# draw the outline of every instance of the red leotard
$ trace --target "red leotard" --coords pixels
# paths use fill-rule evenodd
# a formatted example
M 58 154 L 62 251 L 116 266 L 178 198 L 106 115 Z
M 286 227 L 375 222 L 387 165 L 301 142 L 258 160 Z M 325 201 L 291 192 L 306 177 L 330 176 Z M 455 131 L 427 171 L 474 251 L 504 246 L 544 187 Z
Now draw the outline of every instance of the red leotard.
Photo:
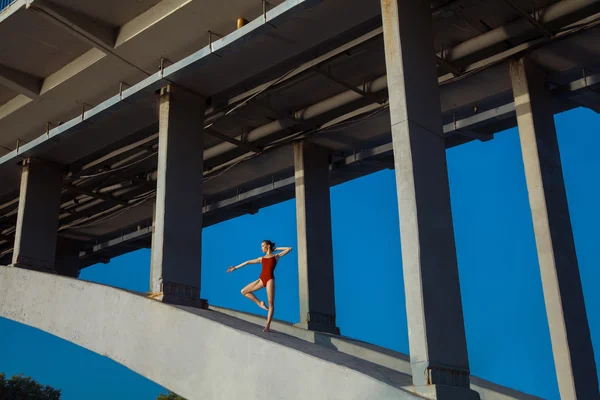
M 265 287 L 266 287 L 268 281 L 274 278 L 274 270 L 276 266 L 277 262 L 276 257 L 272 256 L 273 257 L 262 257 L 261 262 L 262 266 L 262 270 L 259 278 L 262 282 Z

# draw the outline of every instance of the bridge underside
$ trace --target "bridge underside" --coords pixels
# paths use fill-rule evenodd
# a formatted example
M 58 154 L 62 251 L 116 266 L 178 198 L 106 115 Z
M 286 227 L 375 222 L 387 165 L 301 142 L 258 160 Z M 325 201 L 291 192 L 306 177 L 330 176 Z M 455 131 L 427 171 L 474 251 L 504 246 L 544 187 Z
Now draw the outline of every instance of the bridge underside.
M 21 171 L 19 161 L 27 157 L 38 157 L 61 164 L 67 173 L 61 197 L 60 237 L 76 242 L 81 249 L 80 269 L 137 249 L 150 247 L 158 145 L 158 122 L 155 91 L 171 82 L 206 97 L 209 104 L 205 111 L 204 210 L 203 226 L 209 226 L 295 197 L 291 140 L 302 137 L 329 150 L 331 157 L 331 186 L 393 166 L 383 33 L 379 0 L 355 2 L 349 8 L 334 0 L 323 3 L 313 1 L 285 2 L 271 11 L 265 24 L 261 16 L 242 28 L 188 56 L 143 79 L 139 76 L 134 87 L 124 86 L 116 96 L 95 94 L 93 87 L 85 89 L 91 98 L 58 117 L 48 118 L 47 111 L 66 101 L 85 82 L 104 82 L 85 69 L 85 79 L 65 81 L 57 92 L 42 93 L 28 105 L 0 118 L 1 142 L 0 179 L 0 261 L 9 264 L 13 248 Z M 594 28 L 600 14 L 600 2 L 579 0 L 567 7 L 555 1 L 537 2 L 548 7 L 546 24 L 558 35 L 549 40 L 509 7 L 487 6 L 468 1 L 432 2 L 435 51 L 444 51 L 449 62 L 437 66 L 444 135 L 447 148 L 473 140 L 489 140 L 498 132 L 517 125 L 507 61 L 525 53 L 546 73 L 554 94 L 553 113 L 581 106 L 600 111 L 600 96 L 594 91 L 600 84 L 600 50 L 590 43 L 600 43 L 600 33 Z M 490 32 L 467 32 L 451 26 L 464 26 L 463 17 L 489 25 Z M 2 24 L 17 23 L 10 18 L 41 18 L 37 13 L 18 8 Z M 46 23 L 39 25 L 50 38 L 57 28 Z M 120 57 L 142 62 L 118 47 Z M 331 18 L 336 9 L 347 10 L 343 18 Z M 102 71 L 118 71 L 102 63 Z M 110 54 L 98 63 L 115 59 Z M 42 61 L 31 58 L 28 66 Z M 15 68 L 16 58 L 8 63 Z

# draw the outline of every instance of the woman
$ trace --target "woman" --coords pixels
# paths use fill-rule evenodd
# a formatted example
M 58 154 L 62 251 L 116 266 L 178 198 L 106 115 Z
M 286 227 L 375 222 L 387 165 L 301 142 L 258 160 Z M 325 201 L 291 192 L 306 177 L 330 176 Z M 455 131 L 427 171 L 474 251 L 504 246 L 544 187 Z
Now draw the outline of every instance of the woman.
M 253 301 L 261 308 L 268 311 L 268 316 L 266 325 L 263 331 L 269 332 L 270 326 L 274 311 L 274 299 L 275 291 L 274 270 L 279 259 L 289 253 L 293 249 L 289 247 L 276 248 L 275 243 L 265 239 L 261 244 L 261 249 L 265 254 L 265 256 L 243 262 L 237 266 L 230 266 L 227 271 L 229 273 L 235 270 L 243 267 L 249 264 L 262 264 L 262 270 L 258 280 L 252 282 L 242 289 L 241 294 Z M 266 288 L 269 307 L 265 305 L 264 301 L 261 301 L 252 293 L 264 287 Z M 274 255 L 273 251 L 282 251 Z

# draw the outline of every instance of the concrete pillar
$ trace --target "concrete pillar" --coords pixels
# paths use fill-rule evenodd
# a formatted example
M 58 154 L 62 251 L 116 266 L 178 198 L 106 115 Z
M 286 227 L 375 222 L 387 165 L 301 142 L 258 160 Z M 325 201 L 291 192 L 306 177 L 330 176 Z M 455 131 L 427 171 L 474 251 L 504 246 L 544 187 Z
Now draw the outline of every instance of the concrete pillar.
M 81 244 L 77 241 L 59 237 L 57 242 L 56 255 L 56 259 L 54 269 L 57 274 L 69 277 L 78 278 L 80 273 L 79 264 L 80 266 L 80 259 L 79 255 L 81 248 Z
M 152 254 L 154 253 L 155 244 L 156 216 L 156 199 L 153 203 L 152 223 L 151 244 L 151 253 L 152 251 L 150 262 L 150 290 L 151 294 L 155 295 L 162 292 L 160 289 L 160 285 L 161 279 L 160 272 L 156 272 L 154 267 L 154 263 Z M 156 285 L 156 291 L 155 288 L 155 280 L 157 280 Z
M 561 399 L 600 399 L 596 368 L 575 248 L 554 120 L 551 94 L 546 84 L 543 72 L 537 69 L 525 59 L 511 62 L 510 70 L 525 172 L 535 236 L 546 308 Z
M 339 329 L 336 325 L 331 220 L 330 203 L 329 168 L 329 155 L 327 150 L 316 146 L 304 141 L 294 142 L 294 155 L 298 249 L 300 315 L 301 321 L 296 325 L 305 329 L 339 334 Z
M 445 399 L 478 399 L 478 394 L 470 389 L 470 377 L 451 210 L 444 137 L 442 131 L 441 110 L 433 43 L 430 2 L 425 0 L 381 0 L 393 146 L 400 222 L 400 230 L 411 364 L 414 390 L 430 398 Z
M 54 269 L 56 249 L 63 175 L 60 167 L 54 164 L 35 159 L 25 159 L 23 163 L 21 179 L 20 194 L 12 264 L 15 266 L 47 272 L 52 272 Z
M 200 298 L 203 186 L 203 153 L 204 143 L 203 122 L 205 100 L 178 87 L 168 86 L 161 90 L 159 105 L 159 141 L 157 185 L 151 267 L 152 295 L 162 294 L 162 301 L 174 304 L 206 308 L 206 302 Z

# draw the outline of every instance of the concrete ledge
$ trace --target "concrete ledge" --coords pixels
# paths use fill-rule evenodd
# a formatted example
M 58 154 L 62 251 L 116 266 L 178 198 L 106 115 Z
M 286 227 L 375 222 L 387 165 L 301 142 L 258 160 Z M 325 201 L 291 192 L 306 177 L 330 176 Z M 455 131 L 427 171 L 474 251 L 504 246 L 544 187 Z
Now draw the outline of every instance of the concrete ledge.
M 274 331 L 281 332 L 299 339 L 325 347 L 396 371 L 404 375 L 408 381 L 412 381 L 411 374 L 410 359 L 408 355 L 347 337 L 301 329 L 290 323 L 273 319 L 271 327 Z M 479 393 L 481 400 L 542 400 L 542 398 L 534 396 L 487 381 L 483 379 L 471 376 L 471 389 Z M 208 309 L 224 314 L 241 319 L 260 326 L 264 325 L 265 317 L 258 315 L 210 305 Z M 408 385 L 406 389 L 413 390 Z
M 404 375 L 390 369 L 280 333 L 262 333 L 262 327 L 213 311 L 171 306 L 127 291 L 85 281 L 12 267 L 0 267 L 0 316 L 34 327 L 106 356 L 157 383 L 189 399 L 263 399 L 267 398 L 288 399 L 414 399 L 421 398 L 403 389 L 407 382 Z

